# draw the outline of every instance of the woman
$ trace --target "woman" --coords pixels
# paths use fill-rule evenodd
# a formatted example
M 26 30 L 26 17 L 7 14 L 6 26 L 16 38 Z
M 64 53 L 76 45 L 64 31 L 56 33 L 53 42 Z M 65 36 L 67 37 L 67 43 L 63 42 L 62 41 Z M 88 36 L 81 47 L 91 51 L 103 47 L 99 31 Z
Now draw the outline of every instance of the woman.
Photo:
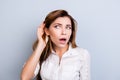
M 76 42 L 75 44 L 76 28 L 76 21 L 69 15 L 67 11 L 63 10 L 57 10 L 50 12 L 45 19 L 45 20 L 40 26 L 38 29 L 37 34 L 38 38 L 34 45 L 33 46 L 33 53 L 27 61 L 23 68 L 21 75 L 21 79 L 24 80 L 29 80 L 36 76 L 37 76 L 37 80 L 76 80 L 90 80 L 90 63 L 89 65 L 90 59 L 89 54 L 87 50 L 82 48 L 77 47 Z

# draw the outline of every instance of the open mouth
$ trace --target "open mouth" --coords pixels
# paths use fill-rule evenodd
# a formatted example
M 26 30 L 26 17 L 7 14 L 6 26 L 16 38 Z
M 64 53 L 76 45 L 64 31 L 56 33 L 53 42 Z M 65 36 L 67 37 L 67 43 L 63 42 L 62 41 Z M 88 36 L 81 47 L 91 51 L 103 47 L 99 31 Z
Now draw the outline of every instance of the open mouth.
M 67 39 L 65 38 L 61 38 L 60 40 L 59 38 L 60 43 L 65 43 Z
M 58 40 L 62 41 L 66 41 L 66 39 L 64 38 L 62 38 Z

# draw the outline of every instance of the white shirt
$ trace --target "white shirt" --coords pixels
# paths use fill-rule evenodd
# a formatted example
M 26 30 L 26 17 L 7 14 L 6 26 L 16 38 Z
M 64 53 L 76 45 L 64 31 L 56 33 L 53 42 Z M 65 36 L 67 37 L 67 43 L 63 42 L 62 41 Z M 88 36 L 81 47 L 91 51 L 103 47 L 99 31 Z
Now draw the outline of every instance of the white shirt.
M 69 47 L 68 51 L 64 53 L 60 61 L 59 60 L 59 56 L 53 51 L 47 59 L 42 64 L 40 73 L 42 78 L 42 80 L 90 80 L 90 57 L 88 51 L 85 49 L 77 47 L 78 48 L 72 48 L 70 44 Z M 37 75 L 40 68 L 39 64 L 38 64 L 34 73 L 35 77 Z

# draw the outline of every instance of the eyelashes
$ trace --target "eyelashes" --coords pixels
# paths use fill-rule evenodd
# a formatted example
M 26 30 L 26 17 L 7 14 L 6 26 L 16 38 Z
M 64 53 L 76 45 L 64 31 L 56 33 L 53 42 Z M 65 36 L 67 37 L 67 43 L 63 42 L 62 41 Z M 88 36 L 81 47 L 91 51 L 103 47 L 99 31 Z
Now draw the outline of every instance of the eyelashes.
M 66 26 L 66 29 L 70 29 L 71 31 L 72 27 L 70 26 Z
M 68 30 L 71 30 L 72 29 L 71 25 L 66 25 L 66 27 L 64 27 Z M 55 25 L 54 28 L 58 29 L 62 28 L 62 25 Z
M 60 25 L 55 25 L 54 28 L 59 29 L 60 27 Z

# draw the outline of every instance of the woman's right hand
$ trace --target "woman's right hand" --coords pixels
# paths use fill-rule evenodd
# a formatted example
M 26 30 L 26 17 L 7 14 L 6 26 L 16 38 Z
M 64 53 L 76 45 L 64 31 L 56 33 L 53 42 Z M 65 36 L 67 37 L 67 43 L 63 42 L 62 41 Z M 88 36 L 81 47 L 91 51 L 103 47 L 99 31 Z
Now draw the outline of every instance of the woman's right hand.
M 44 38 L 43 40 L 43 34 L 45 38 L 45 35 L 47 37 L 45 34 L 45 24 L 43 22 L 38 28 L 37 33 L 38 41 L 38 45 L 39 43 L 43 45 L 44 48 L 46 46 L 46 42 Z
M 37 65 L 39 62 L 40 57 L 42 52 L 46 45 L 46 43 L 43 37 L 43 36 L 47 36 L 45 34 L 44 27 L 45 29 L 45 25 L 43 22 L 38 28 L 37 33 L 38 43 L 36 48 L 33 52 L 33 53 L 30 57 L 26 62 L 22 70 L 21 75 L 21 80 L 31 80 L 35 74 L 34 73 L 35 70 Z

